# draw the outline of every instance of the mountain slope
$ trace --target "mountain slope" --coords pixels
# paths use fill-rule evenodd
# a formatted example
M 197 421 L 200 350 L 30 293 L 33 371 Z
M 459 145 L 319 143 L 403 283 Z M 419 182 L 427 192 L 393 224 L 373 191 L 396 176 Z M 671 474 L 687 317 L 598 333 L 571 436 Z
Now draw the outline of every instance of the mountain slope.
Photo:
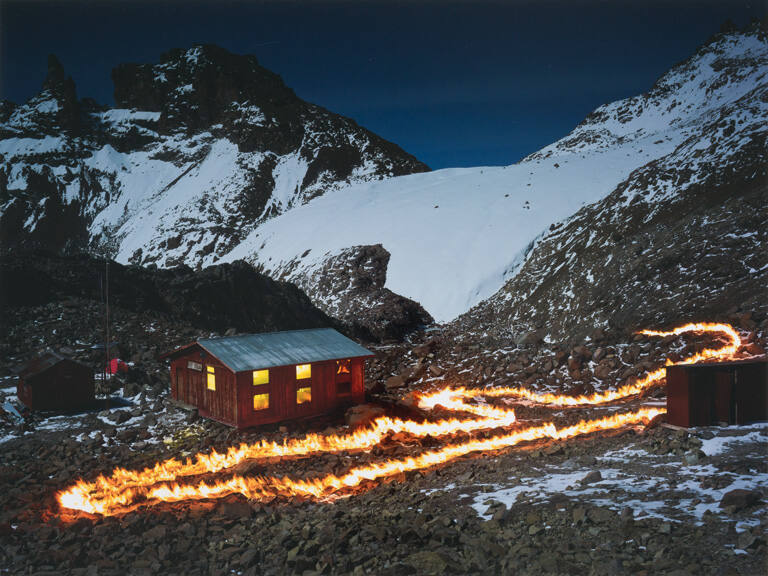
M 213 45 L 165 53 L 157 65 L 123 64 L 113 71 L 116 107 L 102 107 L 89 100 L 77 100 L 74 84 L 53 56 L 41 93 L 20 107 L 4 101 L 0 109 L 0 239 L 4 248 L 34 246 L 61 249 L 87 248 L 107 253 L 124 262 L 170 266 L 184 262 L 195 267 L 211 264 L 233 247 L 257 224 L 311 198 L 350 183 L 427 170 L 426 166 L 396 147 L 345 118 L 298 99 L 279 77 L 258 65 L 255 57 L 233 55 Z
M 752 101 L 761 110 L 740 133 L 731 154 L 725 159 L 721 154 L 722 139 L 713 138 L 713 147 L 707 152 L 691 142 L 652 165 L 636 171 L 607 198 L 585 208 L 541 239 L 521 269 L 500 291 L 456 320 L 449 328 L 454 335 L 481 334 L 499 341 L 517 340 L 535 330 L 538 337 L 556 341 L 585 338 L 597 328 L 623 331 L 687 320 L 719 320 L 741 310 L 765 314 L 768 310 L 766 291 L 768 284 L 768 153 L 767 131 L 763 119 L 768 112 L 768 90 L 762 90 Z M 723 132 L 724 124 L 713 123 L 706 133 Z
M 418 161 L 346 120 L 297 99 L 279 78 L 259 67 L 251 57 L 233 56 L 211 46 L 169 53 L 156 65 L 126 65 L 114 70 L 117 109 L 100 108 L 90 101 L 74 101 L 74 88 L 53 61 L 43 93 L 22 107 L 0 106 L 2 170 L 0 174 L 0 238 L 5 246 L 23 242 L 83 246 L 107 252 L 124 262 L 201 266 L 244 259 L 276 278 L 298 284 L 323 311 L 352 324 L 361 321 L 371 335 L 394 337 L 419 324 L 450 321 L 490 297 L 506 284 L 531 274 L 544 279 L 559 265 L 542 258 L 540 271 L 532 273 L 533 247 L 553 238 L 565 220 L 584 210 L 594 214 L 581 223 L 589 229 L 598 213 L 637 222 L 624 208 L 633 202 L 672 224 L 679 221 L 663 211 L 697 210 L 677 197 L 688 189 L 726 201 L 722 191 L 748 183 L 752 194 L 764 152 L 765 90 L 768 83 L 768 47 L 763 29 L 717 35 L 687 60 L 673 67 L 645 94 L 599 107 L 567 136 L 514 165 L 395 175 L 426 170 Z M 511 332 L 542 323 L 501 306 Z M 505 301 L 516 307 L 527 285 L 505 289 Z M 569 297 L 565 283 L 540 301 Z M 596 229 L 580 249 L 603 240 Z M 561 251 L 566 240 L 560 239 L 549 252 Z
M 713 162 L 725 170 L 747 151 L 746 143 L 768 116 L 759 104 L 768 81 L 768 50 L 762 30 L 718 35 L 685 62 L 667 72 L 647 94 L 599 107 L 566 137 L 512 166 L 443 170 L 354 185 L 316 199 L 258 227 L 223 259 L 246 258 L 278 277 L 298 282 L 322 306 L 307 279 L 349 247 L 380 244 L 390 255 L 385 287 L 420 303 L 439 321 L 448 321 L 494 294 L 508 279 L 513 278 L 533 245 L 549 228 L 587 205 L 609 196 L 631 176 L 637 194 L 649 188 L 648 173 L 683 164 L 687 170 L 665 180 L 668 194 L 676 194 L 685 182 L 703 181 Z M 324 221 L 344 223 L 331 233 L 323 233 Z M 661 180 L 652 193 L 662 194 Z

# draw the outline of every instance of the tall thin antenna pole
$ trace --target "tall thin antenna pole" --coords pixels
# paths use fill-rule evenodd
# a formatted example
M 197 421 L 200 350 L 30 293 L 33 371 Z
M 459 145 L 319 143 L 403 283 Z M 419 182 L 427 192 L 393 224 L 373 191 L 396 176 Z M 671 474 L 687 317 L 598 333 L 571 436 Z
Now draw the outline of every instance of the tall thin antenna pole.
M 104 365 L 103 364 L 100 372 L 101 376 L 101 386 L 102 394 L 104 393 L 104 389 L 106 381 L 106 374 Z M 104 298 L 104 278 L 100 273 L 99 276 L 100 297 Z M 105 327 L 106 329 L 106 322 Z
M 111 374 L 110 355 L 109 348 L 110 344 L 109 309 L 109 261 L 107 258 L 106 263 L 106 282 L 105 297 L 106 319 L 106 340 L 105 344 L 107 368 Z M 109 404 L 109 387 L 107 387 L 107 409 Z

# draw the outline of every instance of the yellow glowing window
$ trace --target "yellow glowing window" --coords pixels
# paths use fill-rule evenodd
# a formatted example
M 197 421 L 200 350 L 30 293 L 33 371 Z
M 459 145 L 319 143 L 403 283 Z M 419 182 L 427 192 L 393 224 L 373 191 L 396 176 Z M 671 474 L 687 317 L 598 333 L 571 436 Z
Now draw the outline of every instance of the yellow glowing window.
M 214 366 L 207 366 L 207 388 L 210 390 L 215 391 L 216 389 L 215 370 Z
M 337 363 L 337 374 L 350 374 L 350 360 L 338 360 Z
M 301 365 L 296 365 L 296 379 L 306 379 L 311 377 L 311 364 L 305 364 Z
M 269 370 L 265 369 L 266 370 L 259 370 L 253 371 L 253 386 L 261 385 L 269 383 Z
M 261 394 L 255 394 L 253 397 L 253 407 L 254 411 L 265 410 L 269 408 L 269 393 L 263 393 Z
M 297 389 L 297 404 L 309 403 L 311 400 L 312 392 L 311 387 L 302 387 Z

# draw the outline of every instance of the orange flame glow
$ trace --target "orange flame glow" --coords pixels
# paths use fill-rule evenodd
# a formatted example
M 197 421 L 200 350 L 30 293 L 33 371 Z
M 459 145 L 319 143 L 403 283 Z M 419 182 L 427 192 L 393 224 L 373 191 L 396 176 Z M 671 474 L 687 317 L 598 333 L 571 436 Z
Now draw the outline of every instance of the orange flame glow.
M 537 403 L 558 406 L 596 405 L 615 401 L 640 394 L 665 377 L 665 367 L 661 367 L 633 383 L 626 384 L 617 389 L 589 395 L 573 396 L 548 393 L 538 393 L 524 388 L 514 387 L 498 387 L 486 389 L 446 388 L 432 394 L 420 396 L 419 406 L 426 409 L 432 408 L 437 404 L 446 406 L 455 398 L 470 398 L 480 395 L 487 397 L 516 397 Z M 638 333 L 645 335 L 663 337 L 692 332 L 726 334 L 730 343 L 718 349 L 706 349 L 676 363 L 668 359 L 665 365 L 682 364 L 692 364 L 710 360 L 722 360 L 730 358 L 741 345 L 740 337 L 734 328 L 728 324 L 716 323 L 691 323 L 675 328 L 670 331 L 658 331 L 644 330 Z
M 263 501 L 279 497 L 303 496 L 319 499 L 330 499 L 347 495 L 366 481 L 373 481 L 446 463 L 471 453 L 500 450 L 527 441 L 545 439 L 565 439 L 589 433 L 644 423 L 665 411 L 657 409 L 647 409 L 590 420 L 559 429 L 552 423 L 508 431 L 516 422 L 514 411 L 502 407 L 468 401 L 481 397 L 516 397 L 557 406 L 572 406 L 610 402 L 641 393 L 653 383 L 664 378 L 664 368 L 660 368 L 638 381 L 604 393 L 576 397 L 551 394 L 538 394 L 518 388 L 467 389 L 463 388 L 444 388 L 436 392 L 419 396 L 419 407 L 431 410 L 438 406 L 460 413 L 473 414 L 471 417 L 419 422 L 384 416 L 376 419 L 368 427 L 345 434 L 308 434 L 302 438 L 286 439 L 281 443 L 264 441 L 232 447 L 225 453 L 197 454 L 194 459 L 180 460 L 172 458 L 142 470 L 115 469 L 109 477 L 100 476 L 92 482 L 80 481 L 57 495 L 60 505 L 65 508 L 106 515 L 120 514 L 140 506 L 176 501 L 223 497 L 230 494 L 241 494 L 252 500 Z M 445 437 L 457 434 L 494 429 L 508 429 L 505 433 L 487 438 L 448 443 L 439 448 L 401 459 L 388 459 L 381 462 L 352 468 L 342 475 L 329 474 L 320 478 L 302 479 L 232 475 L 227 479 L 209 482 L 189 479 L 194 476 L 224 472 L 247 460 L 264 460 L 288 457 L 304 457 L 322 453 L 370 450 L 391 433 L 403 433 L 416 437 Z M 654 336 L 678 335 L 687 332 L 719 332 L 729 336 L 730 344 L 717 350 L 707 349 L 681 362 L 685 364 L 731 356 L 740 346 L 740 338 L 731 326 L 724 324 L 688 324 L 668 332 L 646 331 L 641 333 Z

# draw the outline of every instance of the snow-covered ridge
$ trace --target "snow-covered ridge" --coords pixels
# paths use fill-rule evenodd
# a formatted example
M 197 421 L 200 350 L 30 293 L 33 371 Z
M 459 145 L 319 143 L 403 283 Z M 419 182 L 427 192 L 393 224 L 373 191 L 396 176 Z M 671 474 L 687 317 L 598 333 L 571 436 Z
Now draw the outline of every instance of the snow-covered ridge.
M 347 120 L 296 98 L 278 76 L 258 66 L 255 58 L 232 55 L 212 46 L 173 51 L 156 64 L 122 66 L 115 70 L 117 108 L 81 107 L 79 133 L 63 126 L 61 118 L 72 120 L 72 93 L 47 80 L 44 91 L 25 105 L 0 110 L 0 226 L 37 240 L 47 228 L 37 224 L 64 206 L 78 216 L 67 226 L 87 238 L 89 248 L 106 251 L 122 262 L 171 266 L 183 263 L 195 267 L 243 258 L 279 277 L 296 281 L 312 296 L 311 280 L 327 261 L 355 247 L 380 245 L 389 255 L 385 288 L 420 303 L 437 321 L 449 321 L 490 297 L 517 273 L 537 239 L 587 205 L 600 201 L 627 181 L 626 202 L 651 191 L 660 200 L 679 194 L 721 159 L 724 167 L 755 142 L 748 135 L 765 120 L 764 94 L 768 83 L 768 49 L 763 31 L 722 34 L 663 76 L 646 94 L 601 106 L 565 137 L 514 165 L 420 172 L 426 168 L 396 147 Z M 658 172 L 679 162 L 691 169 L 664 179 Z M 329 305 L 318 293 L 317 304 L 328 309 Z
M 108 253 L 120 261 L 163 266 L 186 264 L 197 267 L 215 263 L 259 223 L 323 193 L 355 183 L 428 168 L 406 153 L 347 119 L 298 99 L 278 76 L 260 67 L 254 57 L 234 55 L 212 45 L 165 53 L 158 64 L 122 65 L 113 71 L 117 106 L 109 109 L 76 97 L 73 83 L 55 58 L 49 62 L 49 74 L 39 95 L 19 106 L 4 102 L 0 108 L 0 223 L 18 244 L 41 245 L 58 251 L 61 238 L 47 238 L 41 219 L 58 220 L 80 246 Z
M 674 165 L 676 149 L 681 155 L 718 146 L 714 153 L 702 156 L 701 170 L 716 157 L 728 158 L 742 146 L 741 136 L 753 122 L 765 122 L 766 110 L 752 106 L 750 97 L 768 86 L 768 48 L 764 39 L 756 34 L 729 34 L 702 49 L 689 60 L 664 75 L 649 93 L 601 107 L 566 137 L 513 166 L 442 170 L 356 185 L 325 195 L 259 226 L 223 259 L 244 258 L 260 265 L 275 275 L 296 279 L 317 269 L 327 258 L 350 246 L 380 244 L 391 254 L 385 287 L 419 302 L 439 321 L 449 321 L 495 293 L 516 271 L 537 238 L 552 225 L 608 195 L 635 170 L 660 160 Z M 703 128 L 714 122 L 728 127 L 728 134 L 715 141 Z M 656 194 L 672 194 L 680 190 L 658 190 Z M 696 182 L 695 173 L 686 182 Z

